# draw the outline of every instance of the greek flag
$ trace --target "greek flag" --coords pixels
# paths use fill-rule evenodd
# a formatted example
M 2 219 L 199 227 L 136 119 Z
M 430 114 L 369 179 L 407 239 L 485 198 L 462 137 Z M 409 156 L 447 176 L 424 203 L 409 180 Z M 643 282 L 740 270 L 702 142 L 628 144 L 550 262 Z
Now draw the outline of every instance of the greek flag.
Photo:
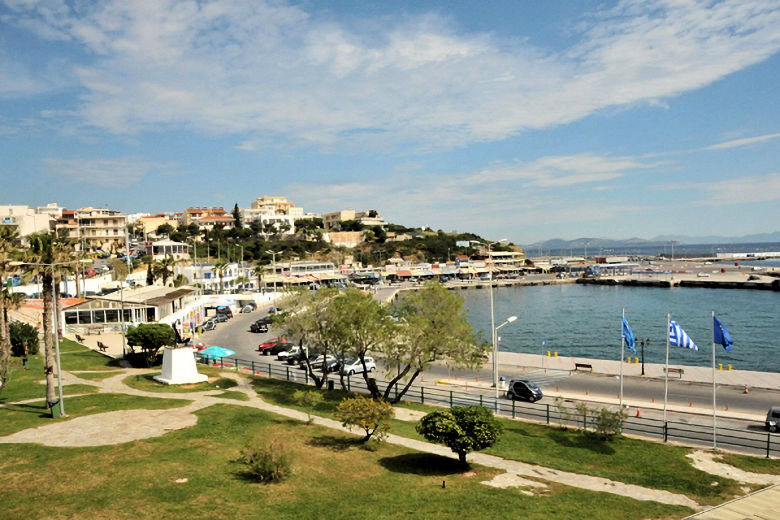
M 635 338 L 633 333 L 625 317 L 623 317 L 622 322 L 622 336 L 625 341 L 625 345 L 632 351 L 636 354 L 635 342 Z
M 721 344 L 724 348 L 727 353 L 732 350 L 733 339 L 731 337 L 728 331 L 724 325 L 717 318 L 713 316 L 713 342 L 717 344 Z
M 697 346 L 680 326 L 673 320 L 669 322 L 669 344 L 672 345 L 688 348 L 694 350 L 698 350 Z

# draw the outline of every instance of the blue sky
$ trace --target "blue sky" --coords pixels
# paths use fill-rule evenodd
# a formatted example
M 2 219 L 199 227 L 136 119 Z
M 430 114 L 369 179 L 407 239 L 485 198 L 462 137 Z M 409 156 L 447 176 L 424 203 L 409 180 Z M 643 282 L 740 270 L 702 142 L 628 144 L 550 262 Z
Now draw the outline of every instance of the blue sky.
M 194 205 L 248 206 L 257 195 L 284 195 L 311 212 L 376 208 L 391 222 L 449 230 L 474 231 L 491 238 L 506 237 L 518 243 L 575 237 L 650 238 L 661 234 L 732 235 L 777 231 L 780 218 L 780 1 L 475 2 L 176 0 L 124 1 L 0 0 L 0 204 L 107 206 L 129 212 L 179 211 Z

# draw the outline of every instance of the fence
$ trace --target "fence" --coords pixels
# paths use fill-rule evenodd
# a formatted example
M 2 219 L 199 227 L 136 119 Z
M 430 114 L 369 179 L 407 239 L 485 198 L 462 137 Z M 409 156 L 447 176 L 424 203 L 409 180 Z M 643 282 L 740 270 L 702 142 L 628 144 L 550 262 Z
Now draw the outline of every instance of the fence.
M 482 406 L 490 409 L 497 415 L 542 423 L 594 429 L 594 418 L 592 413 L 583 417 L 577 409 L 556 404 L 527 403 L 446 389 L 413 385 L 403 397 L 406 401 L 450 407 L 455 406 Z M 623 423 L 623 433 L 670 442 L 677 442 L 685 445 L 705 447 L 713 445 L 713 429 L 707 426 L 641 417 L 629 417 Z M 717 446 L 740 452 L 769 456 L 780 456 L 780 435 L 768 432 L 718 427 L 716 434 Z M 245 369 L 253 374 L 307 385 L 311 382 L 308 372 L 287 365 L 280 366 L 271 362 L 251 361 L 231 357 L 214 360 L 215 364 L 223 368 Z M 367 385 L 361 374 L 343 377 L 348 391 L 368 393 Z M 387 381 L 376 379 L 377 386 L 383 391 L 387 388 Z M 397 385 L 394 396 L 398 395 Z

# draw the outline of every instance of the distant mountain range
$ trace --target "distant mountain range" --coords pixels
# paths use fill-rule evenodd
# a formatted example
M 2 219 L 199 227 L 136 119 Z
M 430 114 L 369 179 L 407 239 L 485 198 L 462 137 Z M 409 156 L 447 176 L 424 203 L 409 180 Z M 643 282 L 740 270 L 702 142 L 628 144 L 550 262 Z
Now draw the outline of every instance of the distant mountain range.
M 780 244 L 780 232 L 745 235 L 740 237 L 706 236 L 662 235 L 651 239 L 631 238 L 626 239 L 594 238 L 583 237 L 571 240 L 553 239 L 521 246 L 528 249 L 534 248 L 555 249 L 615 248 L 646 246 L 663 246 L 670 245 L 673 241 L 675 245 L 710 244 L 736 244 L 776 242 Z

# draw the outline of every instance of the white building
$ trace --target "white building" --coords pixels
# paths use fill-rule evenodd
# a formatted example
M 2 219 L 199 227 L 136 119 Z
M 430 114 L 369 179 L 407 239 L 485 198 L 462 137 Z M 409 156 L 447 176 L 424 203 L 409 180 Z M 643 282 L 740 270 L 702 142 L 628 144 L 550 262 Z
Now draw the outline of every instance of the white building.
M 48 232 L 51 228 L 51 224 L 54 220 L 53 216 L 47 213 L 38 213 L 37 210 L 25 205 L 2 205 L 0 208 L 0 225 L 15 228 L 21 238 L 33 233 L 44 232 Z

